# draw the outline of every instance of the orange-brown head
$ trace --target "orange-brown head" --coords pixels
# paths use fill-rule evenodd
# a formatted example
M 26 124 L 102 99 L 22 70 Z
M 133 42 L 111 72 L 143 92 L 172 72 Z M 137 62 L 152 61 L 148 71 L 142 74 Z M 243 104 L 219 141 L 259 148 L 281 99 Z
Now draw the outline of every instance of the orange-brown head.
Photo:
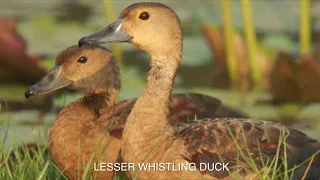
M 106 48 L 95 45 L 90 44 L 86 44 L 80 48 L 77 46 L 73 46 L 66 49 L 59 53 L 56 59 L 56 64 L 40 81 L 33 85 L 28 88 L 25 93 L 26 98 L 27 98 L 33 95 L 54 91 L 65 87 L 89 93 L 99 92 L 99 90 L 109 89 L 119 91 L 121 86 L 119 74 L 119 69 L 113 57 L 111 52 Z
M 99 32 L 85 37 L 79 40 L 79 46 L 88 43 L 99 43 L 126 42 L 132 43 L 141 49 L 151 54 L 151 56 L 163 56 L 164 54 L 168 54 L 172 55 L 176 52 L 181 54 L 182 44 L 182 32 L 179 18 L 173 10 L 163 4 L 157 3 L 137 3 L 128 7 L 122 12 L 117 20 Z

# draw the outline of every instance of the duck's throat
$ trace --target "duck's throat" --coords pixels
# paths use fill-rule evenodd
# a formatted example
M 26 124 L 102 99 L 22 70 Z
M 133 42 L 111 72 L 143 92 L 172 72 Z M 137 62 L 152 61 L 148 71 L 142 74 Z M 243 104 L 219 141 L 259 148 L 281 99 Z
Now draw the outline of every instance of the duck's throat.
M 111 89 L 108 89 L 104 90 L 98 90 L 97 92 L 87 93 L 86 92 L 86 96 L 82 99 L 82 104 L 83 104 L 89 108 L 98 116 L 99 116 L 108 112 L 108 111 L 114 104 L 119 92 L 118 90 Z
M 131 156 L 128 160 L 124 156 L 124 160 L 132 161 L 139 161 L 143 158 L 143 154 L 152 148 L 153 145 L 162 141 L 169 132 L 173 132 L 172 127 L 168 125 L 167 117 L 169 112 L 168 103 L 169 105 L 169 98 L 171 94 L 175 76 L 180 60 L 173 57 L 156 58 L 152 60 L 151 67 L 146 88 L 142 92 L 129 116 L 124 129 L 123 140 L 122 144 L 123 148 L 123 153 L 127 153 L 130 151 L 142 153 L 135 153 L 138 157 Z

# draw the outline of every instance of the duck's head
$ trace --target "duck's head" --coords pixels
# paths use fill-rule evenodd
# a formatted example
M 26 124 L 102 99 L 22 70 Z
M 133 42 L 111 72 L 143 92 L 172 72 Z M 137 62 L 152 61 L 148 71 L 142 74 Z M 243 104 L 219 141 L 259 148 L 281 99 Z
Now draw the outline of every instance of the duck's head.
M 99 32 L 84 37 L 80 39 L 78 44 L 80 47 L 85 44 L 88 43 L 94 44 L 118 42 L 129 42 L 148 52 L 152 55 L 160 55 L 157 53 L 168 53 L 172 54 L 172 51 L 181 51 L 182 45 L 182 32 L 179 18 L 173 10 L 163 4 L 155 3 L 137 3 L 128 7 L 122 12 L 117 20 L 109 25 Z
M 88 93 L 97 93 L 106 89 L 112 90 L 119 91 L 121 85 L 120 80 L 119 69 L 113 57 L 111 52 L 105 48 L 95 45 L 90 44 L 86 44 L 80 48 L 77 46 L 73 46 L 66 49 L 58 54 L 55 65 L 47 74 L 46 76 L 36 83 L 28 88 L 25 93 L 25 97 L 28 98 L 33 95 L 51 92 L 60 89 L 65 88 L 69 88 L 82 91 Z

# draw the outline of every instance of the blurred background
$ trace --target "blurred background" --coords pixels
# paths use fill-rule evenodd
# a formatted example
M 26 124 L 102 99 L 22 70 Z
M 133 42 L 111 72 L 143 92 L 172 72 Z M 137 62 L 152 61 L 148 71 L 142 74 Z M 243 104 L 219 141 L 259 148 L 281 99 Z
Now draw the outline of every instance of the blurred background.
M 318 43 L 320 31 L 320 1 L 312 0 L 271 1 L 267 0 L 252 1 L 246 0 L 162 0 L 157 0 L 175 10 L 181 19 L 184 35 L 183 60 L 175 81 L 174 92 L 195 92 L 205 94 L 219 98 L 224 104 L 239 109 L 255 119 L 278 121 L 296 128 L 315 138 L 320 139 L 320 105 L 316 102 L 320 101 L 320 43 Z M 1 146 L 10 147 L 25 142 L 46 142 L 48 131 L 55 118 L 57 112 L 65 105 L 81 97 L 81 93 L 69 91 L 63 91 L 56 94 L 30 98 L 25 101 L 24 94 L 25 89 L 33 83 L 39 80 L 54 63 L 55 57 L 61 50 L 77 43 L 80 38 L 101 29 L 114 20 L 124 8 L 139 0 L 124 0 L 118 1 L 104 0 L 54 0 L 14 0 L 0 2 L 0 130 Z M 121 68 L 123 86 L 118 100 L 139 96 L 146 82 L 146 74 L 149 68 L 149 58 L 147 54 L 128 44 L 106 45 L 115 55 Z

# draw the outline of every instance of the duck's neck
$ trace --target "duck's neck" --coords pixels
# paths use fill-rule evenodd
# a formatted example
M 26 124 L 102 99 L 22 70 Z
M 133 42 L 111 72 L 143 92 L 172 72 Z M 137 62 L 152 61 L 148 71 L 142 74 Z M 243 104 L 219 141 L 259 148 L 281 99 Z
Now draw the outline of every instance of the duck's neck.
M 139 114 L 148 114 L 148 118 L 149 117 L 155 117 L 154 123 L 152 120 L 144 120 L 155 125 L 158 125 L 158 127 L 167 126 L 167 122 L 166 121 L 169 110 L 168 106 L 169 102 L 169 98 L 171 94 L 177 69 L 179 65 L 180 60 L 175 57 L 168 56 L 166 57 L 156 57 L 152 59 L 151 64 L 151 69 L 149 73 L 147 84 L 145 89 L 144 89 L 142 94 L 137 101 L 137 105 L 134 107 L 133 112 L 138 111 Z M 149 114 L 154 114 L 151 116 Z M 139 121 L 139 123 L 143 121 Z
M 160 143 L 164 140 L 166 135 L 173 133 L 172 127 L 168 125 L 167 117 L 169 112 L 168 103 L 169 105 L 169 99 L 172 91 L 175 75 L 181 59 L 181 55 L 176 56 L 164 56 L 152 57 L 151 68 L 146 87 L 137 101 L 129 116 L 124 129 L 122 145 L 122 153 L 125 154 L 123 157 L 125 161 L 136 162 L 140 162 L 144 159 L 144 154 L 150 150 L 154 144 Z M 133 155 L 132 152 L 136 152 Z
M 107 113 L 110 108 L 114 105 L 117 97 L 119 93 L 119 90 L 115 89 L 96 89 L 96 90 L 91 92 L 87 92 L 83 98 L 81 99 L 81 103 L 91 109 L 98 117 L 103 114 Z

